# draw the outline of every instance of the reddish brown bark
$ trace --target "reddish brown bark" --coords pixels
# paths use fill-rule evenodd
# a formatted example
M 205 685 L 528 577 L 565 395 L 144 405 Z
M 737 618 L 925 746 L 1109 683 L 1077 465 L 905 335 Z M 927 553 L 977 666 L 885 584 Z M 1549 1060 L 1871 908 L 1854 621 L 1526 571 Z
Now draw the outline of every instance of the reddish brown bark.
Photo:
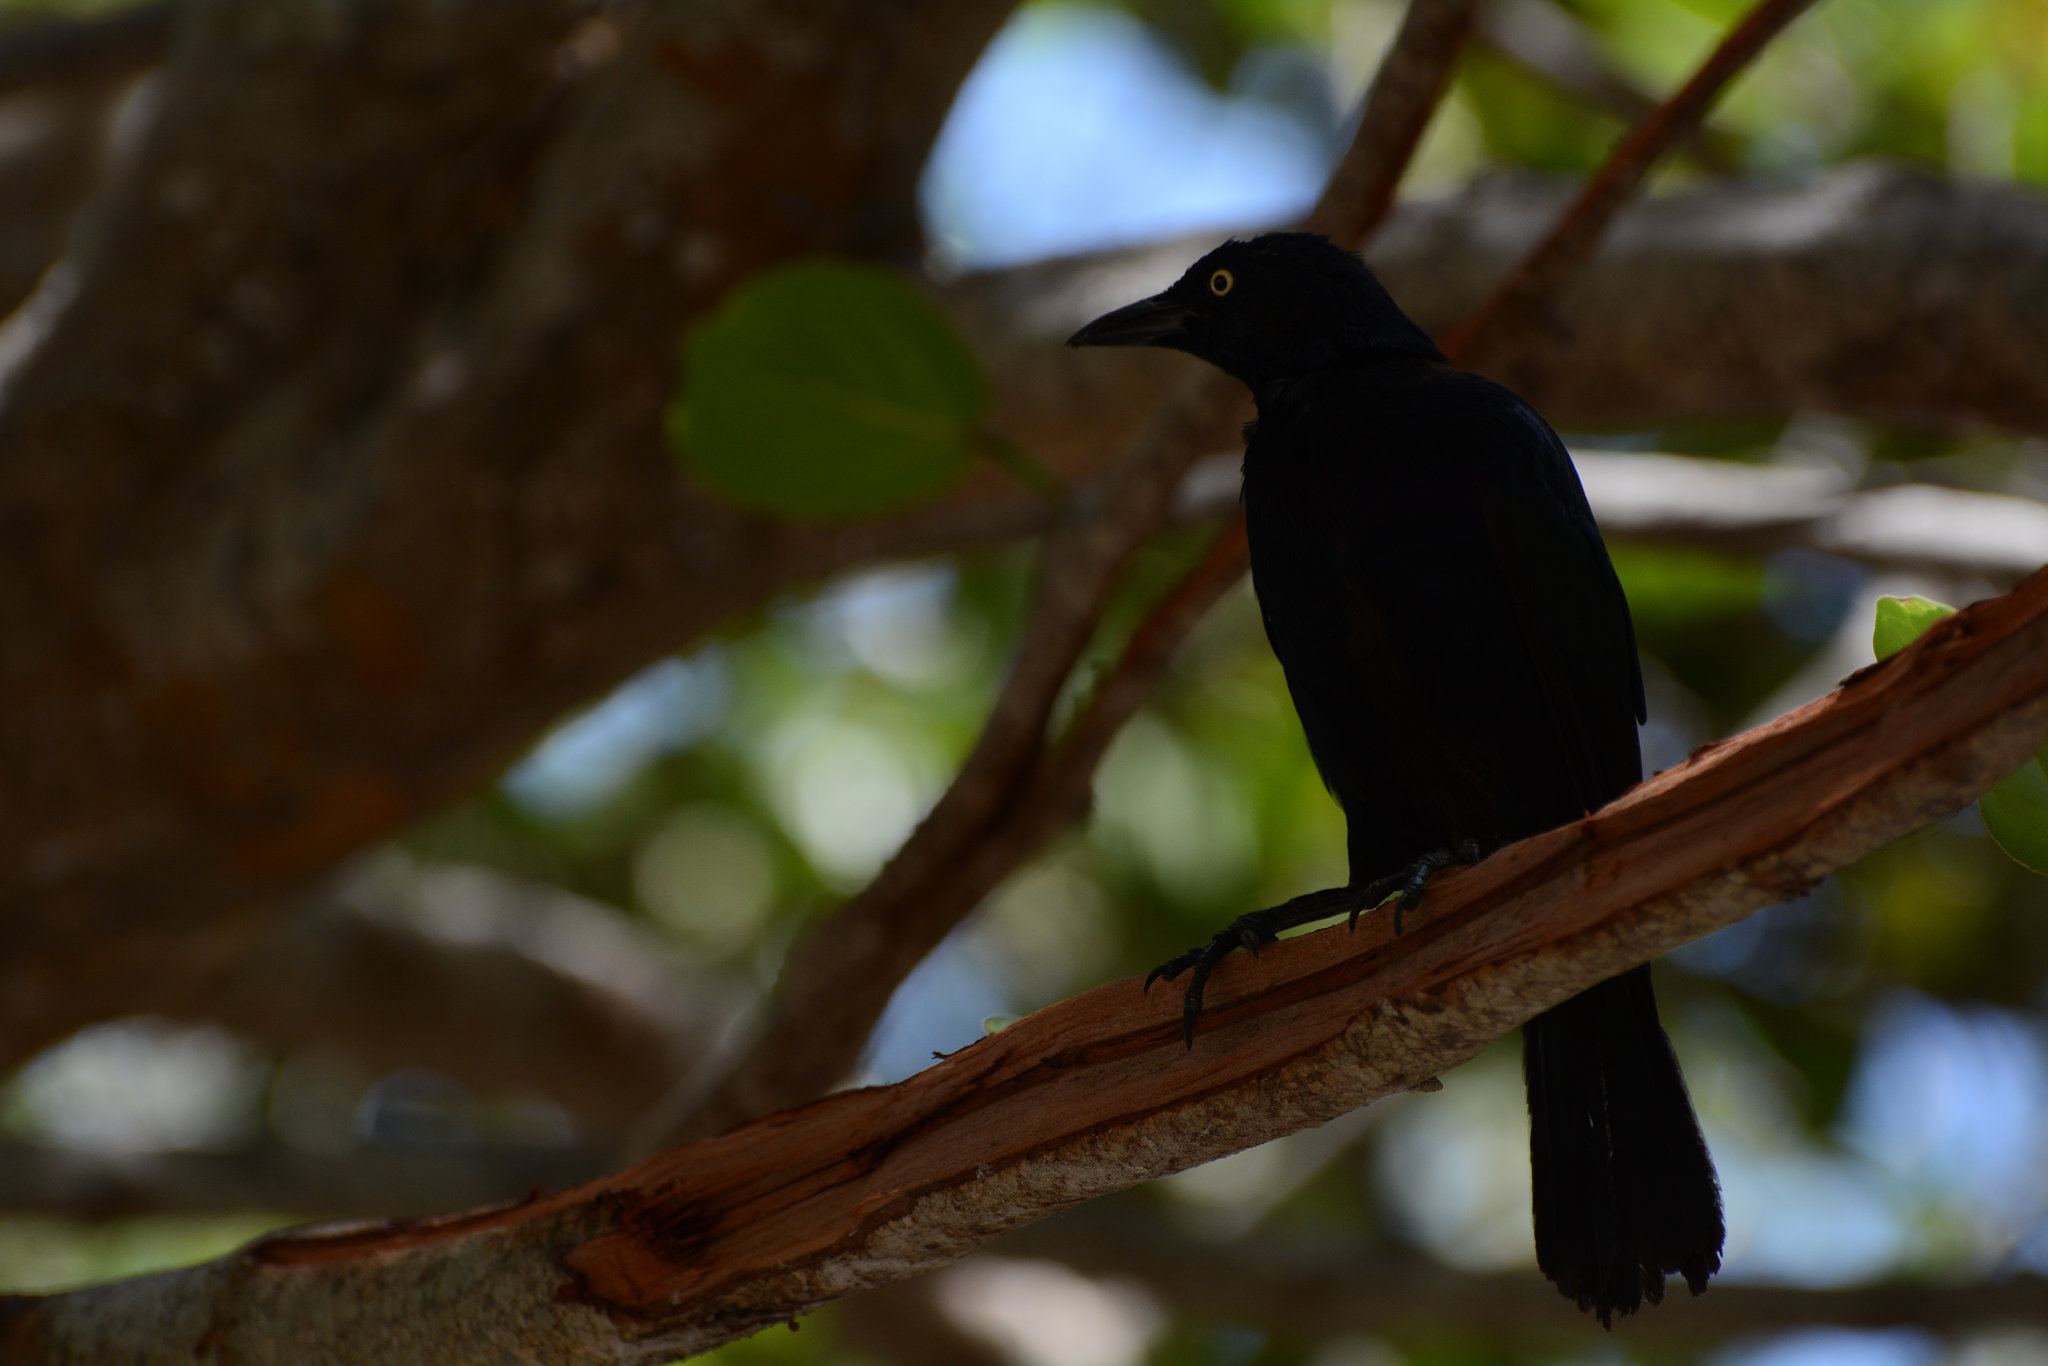
M 951 88 L 1005 8 L 998 3 L 872 8 L 830 3 L 591 11 L 570 3 L 330 5 L 232 2 L 197 6 L 153 100 L 159 121 L 88 206 L 67 266 L 8 335 L 27 349 L 0 403 L 0 988 L 0 1066 L 90 1021 L 137 1010 L 201 1011 L 207 984 L 339 858 L 483 784 L 562 711 L 788 586 L 873 559 L 984 543 L 1044 525 L 1044 507 L 1000 475 L 983 473 L 943 504 L 859 528 L 781 528 L 730 512 L 687 486 L 660 452 L 658 420 L 680 327 L 751 263 L 815 247 L 914 261 L 910 186 Z M 1825 409 L 2048 432 L 2048 210 L 2037 195 L 1861 169 L 1789 189 L 1721 185 L 1635 210 L 1563 302 L 1573 330 L 1501 359 L 1499 372 L 1564 426 Z M 945 288 L 989 358 L 1003 427 L 1069 476 L 1101 468 L 1180 372 L 1171 356 L 1063 357 L 1056 342 L 1109 292 L 1122 258 L 1028 268 Z M 1397 213 L 1375 250 L 1400 298 L 1434 326 L 1453 320 L 1553 217 L 1560 194 L 1499 182 Z M 79 176 L 60 177 L 0 182 L 0 191 L 66 199 Z M 54 241 L 69 208 L 39 216 L 36 241 Z
M 433 1220 L 272 1237 L 206 1267 L 54 1297 L 0 1300 L 0 1351 L 21 1365 L 115 1357 L 147 1364 L 219 1357 L 457 1363 L 545 1353 L 553 1362 L 652 1361 L 709 1347 L 853 1290 L 898 1279 L 1064 1206 L 1333 1117 L 1380 1095 L 1421 1085 L 1537 1012 L 1614 973 L 1812 885 L 1823 874 L 1967 802 L 2048 740 L 2048 571 L 2013 593 L 1972 607 L 1829 697 L 1735 740 L 1711 746 L 1596 813 L 1440 880 L 1399 941 L 1383 916 L 1285 942 L 1221 969 L 1194 1049 L 1180 1046 L 1177 999 L 1113 982 L 1028 1018 L 896 1086 L 844 1093 L 652 1159 L 607 1180 L 514 1206 Z

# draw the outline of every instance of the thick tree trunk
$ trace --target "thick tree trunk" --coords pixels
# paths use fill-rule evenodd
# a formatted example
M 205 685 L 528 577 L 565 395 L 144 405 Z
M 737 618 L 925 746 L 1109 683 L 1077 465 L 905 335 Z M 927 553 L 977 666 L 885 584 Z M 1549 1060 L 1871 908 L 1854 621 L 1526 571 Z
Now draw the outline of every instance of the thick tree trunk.
M 0 900 L 0 1068 L 90 1021 L 137 1010 L 200 1013 L 207 984 L 336 861 L 486 782 L 560 712 L 779 590 L 855 565 L 1015 536 L 1043 523 L 1045 508 L 1003 475 L 983 470 L 937 506 L 862 527 L 784 527 L 735 513 L 691 487 L 662 456 L 658 428 L 680 330 L 747 271 L 795 253 L 830 249 L 910 265 L 919 257 L 913 182 L 952 90 L 1008 6 L 988 0 L 887 10 L 842 2 L 592 9 L 576 4 L 210 0 L 194 6 L 138 118 L 138 137 L 87 207 L 72 250 L 0 336 Z M 1639 208 L 1560 307 L 1570 332 L 1499 358 L 1497 368 L 1565 427 L 1828 409 L 2048 433 L 2048 204 L 2036 195 L 1863 168 L 1796 189 L 1713 186 Z M 976 338 L 998 383 L 998 424 L 1071 479 L 1087 476 L 1127 442 L 1184 362 L 1164 355 L 1071 357 L 1054 345 L 1076 321 L 1177 267 L 1192 248 L 1179 246 L 961 280 L 938 291 Z M 1564 191 L 1505 181 L 1400 212 L 1374 250 L 1396 292 L 1433 326 L 1449 322 L 1540 229 Z
M 660 453 L 658 422 L 682 322 L 762 263 L 817 249 L 915 261 L 914 179 L 953 89 L 1008 8 L 1004 3 L 669 5 L 614 11 L 539 0 L 328 5 L 305 0 L 222 0 L 193 7 L 162 77 L 150 132 L 92 206 L 81 242 L 10 325 L 19 360 L 0 408 L 0 698 L 0 915 L 0 1052 L 12 1060 L 83 1021 L 201 983 L 309 876 L 487 778 L 561 710 L 781 583 L 834 562 L 834 532 L 787 532 L 730 511 L 686 487 Z

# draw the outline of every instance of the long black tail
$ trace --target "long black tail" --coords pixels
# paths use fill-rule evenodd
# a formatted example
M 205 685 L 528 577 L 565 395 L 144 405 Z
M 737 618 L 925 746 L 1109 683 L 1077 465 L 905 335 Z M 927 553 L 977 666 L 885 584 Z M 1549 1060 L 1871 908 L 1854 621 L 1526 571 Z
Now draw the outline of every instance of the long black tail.
M 1661 1301 L 1666 1275 L 1681 1273 L 1696 1296 L 1719 1268 L 1724 1230 L 1716 1175 L 1673 1052 L 1659 1020 L 1647 965 L 1606 981 L 1526 1024 L 1524 1062 L 1530 1113 L 1535 1239 L 1539 1268 L 1564 1294 L 1611 1326 L 1612 1318 Z

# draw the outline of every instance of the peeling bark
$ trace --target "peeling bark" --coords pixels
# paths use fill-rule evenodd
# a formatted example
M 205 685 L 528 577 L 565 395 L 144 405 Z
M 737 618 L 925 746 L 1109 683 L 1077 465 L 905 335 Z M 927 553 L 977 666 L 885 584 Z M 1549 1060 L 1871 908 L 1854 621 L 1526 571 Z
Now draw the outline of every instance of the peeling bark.
M 1174 994 L 1142 995 L 1134 981 L 1113 982 L 1029 1017 L 896 1086 L 842 1093 L 667 1154 L 570 1192 L 439 1219 L 280 1234 L 202 1267 L 55 1296 L 0 1299 L 0 1350 L 10 1362 L 185 1361 L 655 1362 L 706 1349 L 858 1289 L 898 1280 L 1053 1211 L 1334 1117 L 1378 1097 L 1422 1085 L 1536 1013 L 1604 978 L 1806 888 L 1830 871 L 1966 803 L 2048 740 L 2048 570 L 2012 594 L 1971 607 L 1833 695 L 1735 740 L 1709 746 L 1584 820 L 1520 843 L 1439 881 L 1398 942 L 1384 916 L 1284 942 L 1221 969 L 1194 1049 L 1181 1048 Z

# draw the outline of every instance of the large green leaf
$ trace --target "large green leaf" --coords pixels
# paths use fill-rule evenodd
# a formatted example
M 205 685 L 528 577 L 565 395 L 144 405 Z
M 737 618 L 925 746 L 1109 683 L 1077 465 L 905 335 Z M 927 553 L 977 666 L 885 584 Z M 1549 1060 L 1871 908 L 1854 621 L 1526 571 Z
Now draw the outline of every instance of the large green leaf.
M 667 423 L 671 449 L 704 484 L 738 504 L 780 515 L 855 519 L 912 503 L 942 489 L 973 458 L 987 391 L 975 359 L 939 311 L 898 275 L 876 267 L 841 260 L 808 259 L 763 272 L 742 283 L 687 340 L 683 385 L 670 406 Z
M 2009 857 L 2034 871 L 2048 875 L 2048 745 L 1979 799 L 1979 812 L 1992 838 Z M 1954 613 L 1956 609 L 1917 595 L 1909 598 L 1881 597 L 1877 604 L 1873 640 L 1876 657 L 1882 661 L 1904 648 L 1936 622 Z

